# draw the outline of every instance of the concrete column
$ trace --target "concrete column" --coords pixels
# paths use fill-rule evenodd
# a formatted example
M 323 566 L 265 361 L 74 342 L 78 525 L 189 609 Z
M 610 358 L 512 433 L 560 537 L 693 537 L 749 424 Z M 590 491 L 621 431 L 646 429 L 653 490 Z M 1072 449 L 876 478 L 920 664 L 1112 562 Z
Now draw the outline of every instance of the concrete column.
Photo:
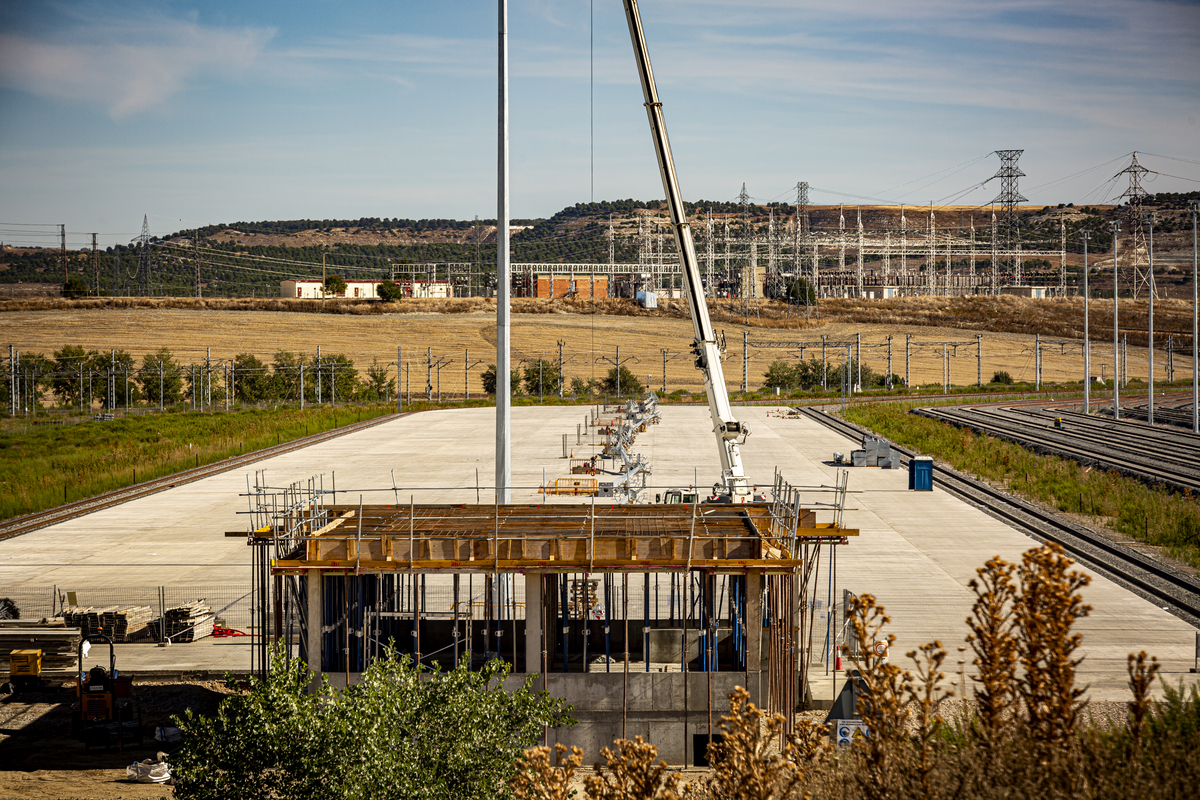
M 525 647 L 525 673 L 541 673 L 543 669 L 542 662 L 542 628 L 543 608 L 542 587 L 543 573 L 527 573 L 525 577 L 526 634 Z
M 746 578 L 746 615 L 747 637 L 747 663 L 750 672 L 764 671 L 765 654 L 763 653 L 762 640 L 763 629 L 762 625 L 763 611 L 764 577 L 761 572 L 749 571 Z
M 306 586 L 307 606 L 307 635 L 308 651 L 306 655 L 309 662 L 309 669 L 314 673 L 321 673 L 321 656 L 323 599 L 322 590 L 322 574 L 320 570 L 312 569 L 307 572 Z

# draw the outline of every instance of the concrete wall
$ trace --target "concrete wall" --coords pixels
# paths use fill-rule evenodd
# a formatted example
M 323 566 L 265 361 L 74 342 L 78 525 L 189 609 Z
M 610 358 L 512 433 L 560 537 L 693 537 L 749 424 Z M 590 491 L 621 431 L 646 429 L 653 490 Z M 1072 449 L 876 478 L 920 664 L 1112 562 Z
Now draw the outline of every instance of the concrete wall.
M 728 710 L 728 696 L 736 687 L 747 684 L 745 672 L 679 673 L 629 672 L 627 698 L 623 672 L 612 673 L 549 674 L 545 683 L 541 677 L 535 679 L 534 688 L 540 690 L 545 686 L 552 696 L 565 698 L 575 706 L 572 714 L 578 721 L 574 727 L 551 730 L 548 745 L 553 747 L 556 742 L 585 749 L 585 764 L 599 759 L 600 750 L 622 737 L 623 703 L 627 702 L 624 724 L 625 738 L 640 736 L 658 747 L 660 758 L 672 765 L 694 764 L 693 736 L 709 734 L 710 676 L 713 729 Z M 751 699 L 761 706 L 760 673 L 749 673 Z M 510 690 L 518 688 L 524 681 L 525 675 L 513 675 L 504 686 Z

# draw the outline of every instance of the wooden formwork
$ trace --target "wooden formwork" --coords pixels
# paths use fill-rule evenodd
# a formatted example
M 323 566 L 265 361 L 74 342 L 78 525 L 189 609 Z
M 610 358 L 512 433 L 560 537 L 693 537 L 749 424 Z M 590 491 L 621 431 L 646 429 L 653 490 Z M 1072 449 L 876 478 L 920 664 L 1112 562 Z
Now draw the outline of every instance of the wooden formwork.
M 497 572 L 552 571 L 683 571 L 694 569 L 741 571 L 752 569 L 777 574 L 792 574 L 801 564 L 792 534 L 781 535 L 768 503 L 738 505 L 410 505 L 324 506 L 326 525 L 304 534 L 302 549 L 273 563 L 275 573 L 317 569 L 364 572 L 396 571 Z M 815 511 L 800 513 L 795 533 L 800 537 L 846 537 L 859 532 L 816 522 Z

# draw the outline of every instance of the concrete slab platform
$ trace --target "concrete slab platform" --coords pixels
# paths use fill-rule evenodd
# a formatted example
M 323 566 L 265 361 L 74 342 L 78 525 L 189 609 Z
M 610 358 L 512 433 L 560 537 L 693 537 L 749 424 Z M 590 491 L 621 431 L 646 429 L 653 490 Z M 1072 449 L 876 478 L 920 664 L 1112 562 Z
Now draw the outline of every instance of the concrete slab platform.
M 247 470 L 216 476 L 0 543 L 0 594 L 42 593 L 49 597 L 49 588 L 125 590 L 158 586 L 247 586 L 250 580 L 250 554 L 242 539 L 225 538 L 224 531 L 245 530 Z M 863 533 L 837 552 L 836 588 L 875 594 L 887 608 L 897 640 L 892 657 L 903 664 L 905 652 L 937 639 L 951 652 L 948 666 L 957 673 L 957 648 L 963 645 L 971 599 L 967 583 L 986 559 L 996 554 L 1015 562 L 1035 541 L 941 491 L 909 493 L 904 470 L 852 469 L 844 524 Z M 405 502 L 490 502 L 494 477 L 494 409 L 464 409 L 421 413 L 259 462 L 269 484 L 280 486 L 315 475 L 338 491 L 338 502 Z M 1126 699 L 1125 655 L 1144 649 L 1161 660 L 1167 681 L 1190 677 L 1196 629 L 1101 577 L 1095 576 L 1084 597 L 1095 609 L 1078 627 L 1084 638 L 1080 677 L 1095 699 Z M 754 430 L 742 451 L 748 474 L 767 487 L 777 466 L 793 485 L 833 485 L 837 468 L 822 463 L 834 452 L 852 449 L 849 440 L 806 419 L 782 419 L 768 406 L 736 411 Z M 537 490 L 544 480 L 567 475 L 561 436 L 576 456 L 591 454 L 587 444 L 576 444 L 576 428 L 589 414 L 588 406 L 512 409 L 514 502 L 581 502 L 581 497 L 542 498 Z M 663 420 L 638 437 L 638 447 L 653 464 L 652 492 L 694 484 L 709 488 L 720 471 L 706 407 L 663 407 Z M 228 662 L 230 669 L 245 669 L 248 659 L 244 645 L 212 645 L 210 653 L 187 658 L 188 663 Z M 176 658 L 195 645 L 172 645 L 144 658 L 148 668 L 162 657 Z M 813 490 L 805 502 L 828 502 L 830 496 Z M 826 601 L 834 597 L 827 573 L 821 572 Z M 823 622 L 813 647 L 822 650 Z

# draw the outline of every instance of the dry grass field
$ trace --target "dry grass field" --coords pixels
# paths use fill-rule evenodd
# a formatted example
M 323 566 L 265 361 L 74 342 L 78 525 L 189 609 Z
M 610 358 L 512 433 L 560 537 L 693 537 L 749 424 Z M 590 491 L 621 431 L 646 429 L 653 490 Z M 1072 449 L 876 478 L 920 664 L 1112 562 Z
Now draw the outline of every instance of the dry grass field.
M 375 361 L 394 364 L 400 346 L 413 392 L 424 390 L 426 352 L 444 360 L 440 383 L 444 394 L 462 396 L 464 359 L 470 358 L 470 391 L 479 393 L 481 367 L 495 361 L 494 302 L 483 299 L 407 301 L 403 305 L 347 302 L 328 305 L 324 314 L 318 301 L 120 298 L 76 301 L 54 300 L 0 302 L 0 346 L 12 344 L 24 352 L 50 353 L 68 343 L 98 350 L 123 349 L 138 357 L 165 345 L 183 364 L 202 362 L 209 347 L 213 359 L 226 359 L 245 351 L 267 360 L 277 351 L 344 353 L 362 370 Z M 1004 369 L 1017 380 L 1033 380 L 1035 332 L 1043 336 L 1043 379 L 1050 382 L 1081 379 L 1082 300 L 1032 301 L 1008 296 L 823 302 L 821 317 L 808 321 L 780 304 L 766 302 L 748 322 L 736 303 L 713 305 L 714 327 L 724 331 L 728 345 L 725 372 L 731 390 L 742 383 L 742 332 L 748 332 L 749 387 L 758 388 L 767 365 L 776 358 L 795 360 L 801 356 L 801 347 L 772 348 L 754 345 L 766 341 L 806 342 L 803 357 L 820 356 L 820 338 L 844 342 L 861 335 L 864 363 L 882 374 L 887 368 L 887 337 L 892 336 L 892 372 L 905 376 L 905 336 L 910 336 L 912 382 L 941 383 L 943 343 L 947 343 L 952 383 L 962 386 L 976 381 L 975 334 L 983 334 L 983 380 Z M 545 301 L 518 299 L 512 305 L 513 362 L 558 358 L 558 341 L 562 341 L 567 377 L 603 377 L 620 346 L 621 361 L 655 389 L 662 385 L 663 349 L 667 350 L 667 389 L 703 390 L 688 350 L 693 334 L 684 304 L 666 300 L 659 312 L 642 310 L 627 301 Z M 1166 379 L 1165 331 L 1190 332 L 1191 304 L 1167 300 L 1156 306 L 1156 329 L 1159 333 L 1156 377 Z M 1122 303 L 1121 324 L 1129 333 L 1130 378 L 1146 375 L 1145 328 L 1145 304 Z M 1093 374 L 1111 374 L 1111 303 L 1095 301 L 1092 308 Z M 1175 354 L 1175 379 L 1190 379 L 1190 358 Z M 836 364 L 846 350 L 829 347 L 830 359 Z

